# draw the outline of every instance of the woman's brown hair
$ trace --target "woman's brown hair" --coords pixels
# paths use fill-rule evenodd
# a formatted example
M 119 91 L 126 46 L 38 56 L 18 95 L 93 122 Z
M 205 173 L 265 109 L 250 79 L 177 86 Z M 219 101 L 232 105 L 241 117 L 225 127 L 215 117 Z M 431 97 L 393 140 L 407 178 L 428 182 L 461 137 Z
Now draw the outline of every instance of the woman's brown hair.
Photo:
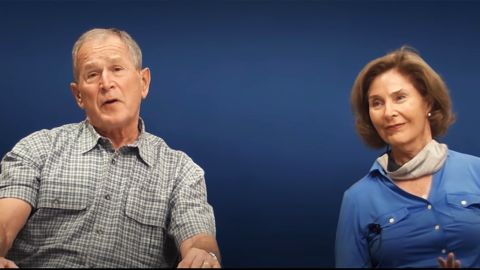
M 431 115 L 429 119 L 432 135 L 434 138 L 446 134 L 448 128 L 455 120 L 455 116 L 452 110 L 451 99 L 449 95 L 449 91 L 444 81 L 420 56 L 413 48 L 406 46 L 402 47 L 370 62 L 360 71 L 353 85 L 351 95 L 351 100 L 352 110 L 354 114 L 356 130 L 365 143 L 369 146 L 375 148 L 381 148 L 387 145 L 378 134 L 373 125 L 370 118 L 369 113 L 368 92 L 371 84 L 376 77 L 390 70 L 395 69 L 410 80 L 414 86 L 431 106 Z

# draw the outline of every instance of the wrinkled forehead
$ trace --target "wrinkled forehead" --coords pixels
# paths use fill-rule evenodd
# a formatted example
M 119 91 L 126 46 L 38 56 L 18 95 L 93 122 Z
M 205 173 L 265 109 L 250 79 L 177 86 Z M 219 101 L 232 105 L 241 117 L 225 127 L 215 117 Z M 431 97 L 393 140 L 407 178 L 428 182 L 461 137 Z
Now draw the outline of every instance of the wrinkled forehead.
M 119 38 L 113 35 L 103 35 L 96 37 L 90 38 L 84 42 L 78 50 L 77 59 L 78 64 L 87 64 L 91 62 L 96 59 L 106 60 L 110 62 L 120 60 L 126 57 L 131 61 L 133 60 L 129 52 L 128 46 Z
M 103 48 L 113 47 L 121 50 L 123 49 L 128 51 L 128 46 L 118 37 L 114 35 L 110 34 L 101 34 L 94 36 L 85 39 L 81 45 L 78 50 L 78 54 L 83 54 L 88 53 L 92 50 L 100 50 Z

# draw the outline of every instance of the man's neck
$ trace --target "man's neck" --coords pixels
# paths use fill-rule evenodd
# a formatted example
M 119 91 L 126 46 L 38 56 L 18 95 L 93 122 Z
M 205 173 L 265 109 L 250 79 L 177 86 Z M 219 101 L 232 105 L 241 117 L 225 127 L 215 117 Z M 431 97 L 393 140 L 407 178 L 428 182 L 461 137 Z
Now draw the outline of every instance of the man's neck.
M 102 129 L 95 127 L 95 129 L 100 135 L 110 139 L 114 149 L 118 149 L 123 146 L 133 143 L 138 137 L 140 133 L 138 126 L 138 121 L 127 126 L 117 128 L 107 129 Z

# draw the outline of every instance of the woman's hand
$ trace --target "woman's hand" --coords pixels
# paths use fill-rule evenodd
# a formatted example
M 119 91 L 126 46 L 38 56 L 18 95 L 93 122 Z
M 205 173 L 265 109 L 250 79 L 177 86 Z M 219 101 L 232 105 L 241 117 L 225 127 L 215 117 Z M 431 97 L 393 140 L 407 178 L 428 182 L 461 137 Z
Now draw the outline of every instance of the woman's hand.
M 455 256 L 453 252 L 450 252 L 447 257 L 447 259 L 445 259 L 441 257 L 438 258 L 439 267 L 442 268 L 459 268 L 461 267 L 461 263 L 460 260 L 455 260 Z

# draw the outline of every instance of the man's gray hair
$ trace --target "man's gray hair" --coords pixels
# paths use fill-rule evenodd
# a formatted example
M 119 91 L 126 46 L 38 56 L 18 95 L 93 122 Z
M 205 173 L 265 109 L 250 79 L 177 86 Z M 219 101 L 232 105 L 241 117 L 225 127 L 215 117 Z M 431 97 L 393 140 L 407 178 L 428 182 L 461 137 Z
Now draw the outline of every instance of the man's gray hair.
M 125 31 L 114 28 L 110 28 L 106 29 L 102 28 L 94 28 L 82 34 L 75 43 L 72 50 L 73 75 L 76 83 L 78 81 L 77 66 L 77 54 L 81 47 L 86 41 L 98 38 L 104 38 L 108 36 L 116 36 L 120 38 L 128 48 L 131 56 L 131 60 L 139 71 L 142 67 L 142 53 L 140 48 L 134 39 Z

